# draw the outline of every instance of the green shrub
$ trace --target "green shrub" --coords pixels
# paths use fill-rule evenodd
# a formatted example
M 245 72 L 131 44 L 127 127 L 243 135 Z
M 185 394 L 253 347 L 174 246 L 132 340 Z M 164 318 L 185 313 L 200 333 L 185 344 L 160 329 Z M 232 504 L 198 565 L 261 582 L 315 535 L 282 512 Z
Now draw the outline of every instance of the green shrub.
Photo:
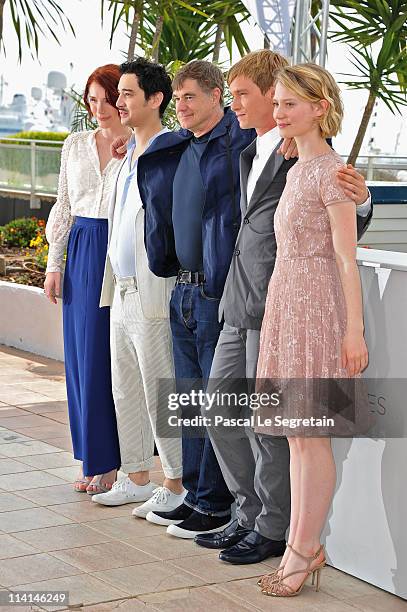
M 31 174 L 31 153 L 28 147 L 23 149 L 19 147 L 30 145 L 25 140 L 53 140 L 55 144 L 51 143 L 36 143 L 36 173 L 37 177 L 43 177 L 54 174 L 58 175 L 60 168 L 60 154 L 55 148 L 61 149 L 61 144 L 69 134 L 65 133 L 41 132 L 21 132 L 12 136 L 1 139 L 0 144 L 13 145 L 9 147 L 0 146 L 0 169 L 8 173 L 11 184 L 19 184 L 20 180 L 19 175 L 23 174 L 29 177 Z M 10 140 L 12 137 L 25 139 L 23 140 L 16 142 Z M 16 174 L 15 181 L 11 178 Z
M 45 225 L 45 221 L 34 217 L 30 218 L 20 218 L 12 221 L 0 228 L 0 244 L 5 246 L 26 248 L 30 246 L 31 241 L 37 237 L 39 233 L 43 233 Z
M 13 144 L 22 145 L 27 144 L 22 142 L 14 142 L 10 143 L 10 138 L 27 140 L 50 141 L 54 141 L 55 144 L 48 143 L 44 143 L 38 146 L 46 146 L 55 147 L 59 146 L 58 143 L 62 142 L 66 139 L 70 132 L 44 132 L 24 131 L 26 132 L 21 132 L 5 137 L 0 140 L 0 143 L 9 144 Z
M 38 229 L 36 237 L 31 240 L 30 245 L 31 248 L 35 248 L 34 256 L 33 257 L 35 262 L 40 270 L 45 271 L 47 266 L 49 245 L 46 239 L 45 232 L 45 225 Z

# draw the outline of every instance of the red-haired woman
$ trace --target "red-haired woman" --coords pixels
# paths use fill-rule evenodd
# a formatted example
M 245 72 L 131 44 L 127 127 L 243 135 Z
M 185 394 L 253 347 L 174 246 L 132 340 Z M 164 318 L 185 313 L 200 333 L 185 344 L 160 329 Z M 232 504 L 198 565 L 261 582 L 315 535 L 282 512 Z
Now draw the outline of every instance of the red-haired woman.
M 56 298 L 60 293 L 64 254 L 67 247 L 67 255 L 63 286 L 63 320 L 66 379 L 70 425 L 75 459 L 82 461 L 82 470 L 74 484 L 75 491 L 97 493 L 109 491 L 116 478 L 117 469 L 121 464 L 114 405 L 111 386 L 109 338 L 109 308 L 98 308 L 107 247 L 108 231 L 107 215 L 111 188 L 120 162 L 111 158 L 110 145 L 117 136 L 128 136 L 128 129 L 122 127 L 115 104 L 118 96 L 117 88 L 120 76 L 119 66 L 110 64 L 98 68 L 89 76 L 84 93 L 84 102 L 89 113 L 97 122 L 98 126 L 94 131 L 84 131 L 71 134 L 65 141 L 62 151 L 57 201 L 51 211 L 46 230 L 49 247 L 48 263 L 44 291 L 50 301 L 56 304 Z

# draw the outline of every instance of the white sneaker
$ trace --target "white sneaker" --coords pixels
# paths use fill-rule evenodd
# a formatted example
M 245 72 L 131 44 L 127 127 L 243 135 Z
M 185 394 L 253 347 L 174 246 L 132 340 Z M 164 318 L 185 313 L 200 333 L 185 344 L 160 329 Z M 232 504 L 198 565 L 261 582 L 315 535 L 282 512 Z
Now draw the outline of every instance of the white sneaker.
M 149 512 L 170 512 L 182 504 L 187 492 L 185 489 L 182 494 L 176 494 L 163 486 L 155 489 L 153 496 L 140 506 L 133 509 L 132 515 L 141 518 L 145 518 Z
M 114 483 L 111 490 L 105 493 L 96 494 L 92 496 L 92 501 L 108 506 L 115 506 L 137 502 L 143 502 L 149 499 L 158 485 L 154 483 L 150 482 L 145 485 L 137 485 L 130 480 L 129 476 L 123 479 Z

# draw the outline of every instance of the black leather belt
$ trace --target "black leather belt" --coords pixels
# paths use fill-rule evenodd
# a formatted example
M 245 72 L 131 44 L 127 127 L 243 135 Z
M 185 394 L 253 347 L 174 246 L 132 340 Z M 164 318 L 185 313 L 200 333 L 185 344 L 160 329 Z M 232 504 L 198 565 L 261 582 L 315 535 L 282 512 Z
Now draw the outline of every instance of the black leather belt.
M 202 271 L 195 272 L 184 270 L 179 270 L 177 277 L 177 284 L 197 284 L 195 285 L 201 284 L 205 282 L 205 277 Z

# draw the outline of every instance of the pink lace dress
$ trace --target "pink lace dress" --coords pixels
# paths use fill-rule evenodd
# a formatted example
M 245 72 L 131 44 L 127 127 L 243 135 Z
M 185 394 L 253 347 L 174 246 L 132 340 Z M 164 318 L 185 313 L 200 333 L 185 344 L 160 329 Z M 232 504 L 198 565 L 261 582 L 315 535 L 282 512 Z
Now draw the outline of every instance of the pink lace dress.
M 263 417 L 277 416 L 290 419 L 320 418 L 333 411 L 336 415 L 347 402 L 343 401 L 343 390 L 321 384 L 320 379 L 347 379 L 347 372 L 341 366 L 341 347 L 346 325 L 346 311 L 344 297 L 334 252 L 327 206 L 350 201 L 337 184 L 336 173 L 344 161 L 332 151 L 305 162 L 298 161 L 288 172 L 286 185 L 274 218 L 274 223 L 277 246 L 277 256 L 274 271 L 269 284 L 260 342 L 260 351 L 257 372 L 257 391 L 276 391 L 280 393 L 280 404 L 272 411 L 262 411 Z M 326 435 L 326 428 L 317 429 L 300 423 L 295 426 L 271 425 L 256 425 L 255 431 L 276 435 Z

